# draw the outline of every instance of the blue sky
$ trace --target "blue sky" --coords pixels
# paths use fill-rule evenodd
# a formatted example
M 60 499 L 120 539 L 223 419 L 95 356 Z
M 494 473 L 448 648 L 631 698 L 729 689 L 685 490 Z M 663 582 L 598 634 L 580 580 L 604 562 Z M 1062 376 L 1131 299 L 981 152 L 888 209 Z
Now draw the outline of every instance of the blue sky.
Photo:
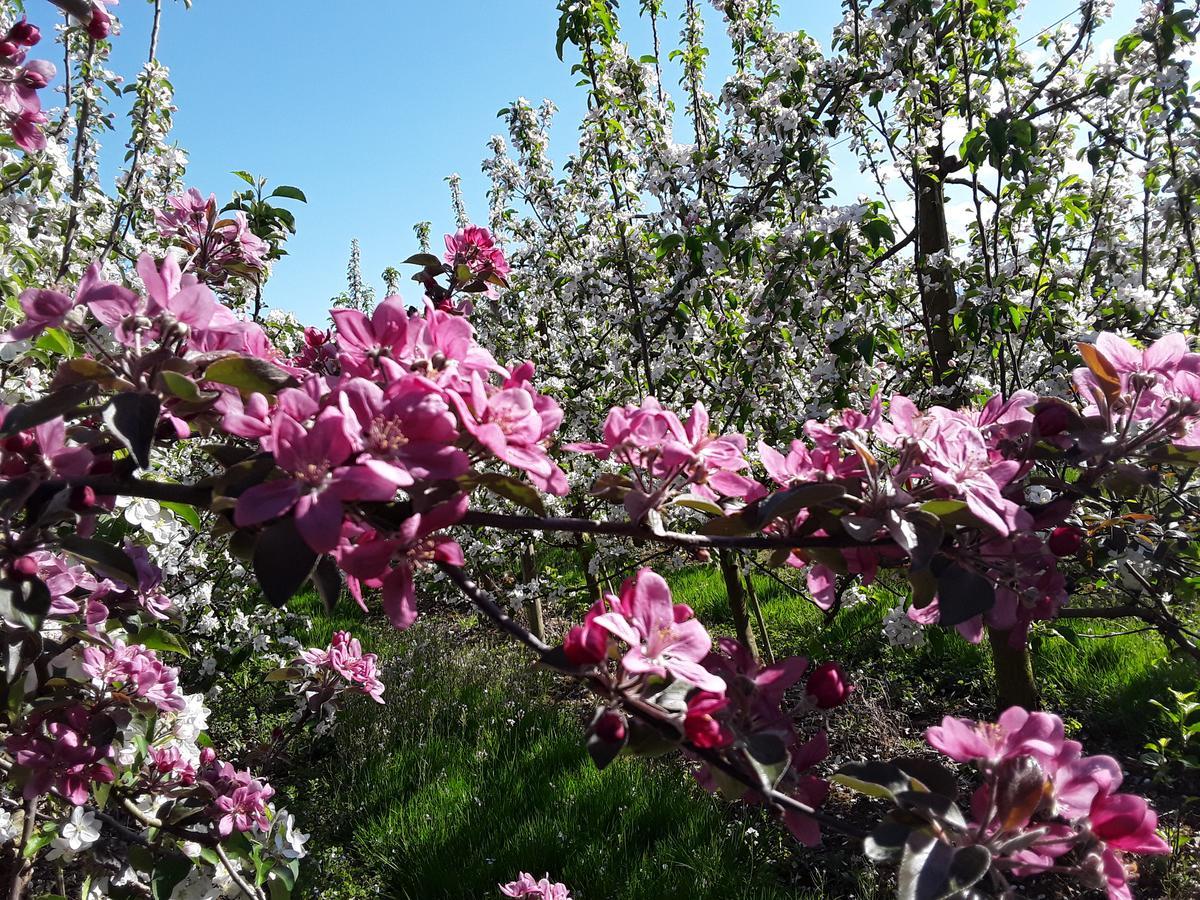
M 333 4 L 311 0 L 196 0 L 190 11 L 178 0 L 166 0 L 159 58 L 170 67 L 178 106 L 175 136 L 190 155 L 189 183 L 224 200 L 240 183 L 230 173 L 238 168 L 304 189 L 310 202 L 297 210 L 298 232 L 267 288 L 268 303 L 294 311 L 306 321 L 319 320 L 329 298 L 343 289 L 350 239 L 361 240 L 364 276 L 379 288 L 379 272 L 416 251 L 412 224 L 426 218 L 434 223 L 435 242 L 453 225 L 445 176 L 461 173 L 469 211 L 475 221 L 486 221 L 486 180 L 479 170 L 490 136 L 503 128 L 495 113 L 518 96 L 553 99 L 560 109 L 551 151 L 560 162 L 574 146 L 573 131 L 583 112 L 584 93 L 554 51 L 558 17 L 553 0 L 354 0 Z M 152 8 L 145 0 L 124 0 L 116 10 L 125 25 L 114 49 L 114 69 L 131 77 L 144 61 Z M 783 26 L 807 31 L 825 45 L 841 12 L 838 0 L 781 0 Z M 719 21 L 705 2 L 714 91 L 729 64 Z M 1072 0 L 1030 0 L 1027 31 L 1032 33 L 1075 8 Z M 625 0 L 626 37 L 637 56 L 651 51 L 648 29 L 636 21 L 637 0 Z M 1137 0 L 1118 0 L 1113 30 L 1130 22 Z M 30 0 L 31 18 L 47 28 L 49 3 Z M 672 13 L 664 40 L 678 32 L 677 2 L 667 1 Z M 843 165 L 845 195 L 857 192 L 851 166 Z M 109 179 L 122 151 L 108 147 Z

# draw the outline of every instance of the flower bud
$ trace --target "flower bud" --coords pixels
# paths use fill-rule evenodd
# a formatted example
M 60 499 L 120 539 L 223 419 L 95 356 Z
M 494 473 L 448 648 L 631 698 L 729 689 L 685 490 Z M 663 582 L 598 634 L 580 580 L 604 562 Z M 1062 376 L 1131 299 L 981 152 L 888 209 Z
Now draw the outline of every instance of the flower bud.
M 814 668 L 807 681 L 806 690 L 810 699 L 818 708 L 826 710 L 834 708 L 845 702 L 852 690 L 841 667 L 836 663 L 828 662 Z
M 35 90 L 41 89 L 47 86 L 50 80 L 45 71 L 40 67 L 27 67 L 22 74 L 21 81 L 25 86 Z
M 11 40 L 8 39 L 0 41 L 0 57 L 15 57 L 20 51 L 19 46 Z
M 570 663 L 576 666 L 587 666 L 594 665 L 604 660 L 607 653 L 607 638 L 602 630 L 598 628 L 586 628 L 580 625 L 575 625 L 569 631 L 564 641 L 563 647 L 564 653 Z
M 621 713 L 610 710 L 602 714 L 595 723 L 593 730 L 596 735 L 602 740 L 609 743 L 618 743 L 624 741 L 627 733 L 625 718 Z
M 94 490 L 91 486 L 85 485 L 77 486 L 72 489 L 69 501 L 69 507 L 76 512 L 88 512 L 96 506 L 96 495 Z
M 3 445 L 3 449 L 12 453 L 24 453 L 33 445 L 34 441 L 33 435 L 22 432 L 11 436 L 4 441 Z
M 304 337 L 307 344 L 311 347 L 316 348 L 324 345 L 328 340 L 328 335 L 320 329 L 311 326 L 304 329 Z
M 11 564 L 11 571 L 14 576 L 21 579 L 27 579 L 35 577 L 38 571 L 38 563 L 32 556 L 24 555 L 14 560 Z
M 1078 552 L 1082 544 L 1083 534 L 1082 530 L 1077 527 L 1069 525 L 1062 525 L 1053 529 L 1047 541 L 1047 546 L 1055 556 L 1060 557 L 1072 556 Z
M 11 478 L 23 475 L 28 471 L 29 467 L 25 460 L 20 457 L 11 456 L 0 463 L 0 475 Z
M 9 32 L 8 39 L 18 44 L 28 47 L 34 46 L 41 41 L 41 33 L 39 28 L 23 19 L 13 25 Z
M 111 18 L 104 7 L 99 3 L 94 3 L 92 16 L 87 25 L 87 32 L 94 40 L 102 40 L 110 35 L 112 25 Z
M 214 749 L 210 747 L 203 747 L 200 751 L 200 762 L 203 767 L 208 767 L 214 764 L 216 760 L 216 754 Z

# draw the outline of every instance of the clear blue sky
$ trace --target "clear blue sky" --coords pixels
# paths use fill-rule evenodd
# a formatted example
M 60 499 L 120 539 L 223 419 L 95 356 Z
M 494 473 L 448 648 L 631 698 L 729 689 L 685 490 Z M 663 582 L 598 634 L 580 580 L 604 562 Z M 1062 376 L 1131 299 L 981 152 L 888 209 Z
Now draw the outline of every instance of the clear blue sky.
M 364 276 L 379 288 L 379 272 L 416 251 L 412 224 L 426 218 L 434 223 L 434 241 L 453 225 L 445 176 L 461 173 L 469 211 L 476 221 L 486 221 L 486 180 L 479 170 L 490 136 L 503 128 L 495 113 L 518 96 L 553 99 L 560 109 L 551 150 L 559 163 L 574 146 L 573 129 L 583 113 L 584 93 L 554 51 L 558 17 L 553 0 L 352 0 L 334 4 L 312 0 L 197 0 L 189 11 L 180 0 L 166 0 L 159 58 L 170 67 L 178 105 L 175 136 L 190 155 L 189 184 L 226 199 L 239 183 L 229 172 L 239 168 L 304 189 L 310 202 L 297 210 L 298 233 L 267 288 L 268 303 L 294 311 L 305 321 L 319 320 L 329 298 L 343 289 L 350 239 L 361 240 Z M 144 60 L 152 8 L 146 0 L 124 0 L 116 10 L 125 25 L 114 49 L 114 69 L 132 78 Z M 808 31 L 825 46 L 841 11 L 838 0 L 781 0 L 783 26 Z M 713 91 L 729 67 L 722 27 L 706 2 Z M 1075 8 L 1074 0 L 1031 0 L 1025 30 L 1032 33 Z M 623 2 L 627 38 L 636 56 L 651 51 L 648 29 L 636 21 L 637 0 Z M 1113 31 L 1129 23 L 1138 0 L 1118 0 Z M 48 28 L 51 7 L 42 0 L 28 0 L 32 20 Z M 670 34 L 677 33 L 679 0 L 668 0 Z M 120 161 L 121 149 L 109 146 L 107 179 Z M 418 286 L 407 281 L 413 300 Z

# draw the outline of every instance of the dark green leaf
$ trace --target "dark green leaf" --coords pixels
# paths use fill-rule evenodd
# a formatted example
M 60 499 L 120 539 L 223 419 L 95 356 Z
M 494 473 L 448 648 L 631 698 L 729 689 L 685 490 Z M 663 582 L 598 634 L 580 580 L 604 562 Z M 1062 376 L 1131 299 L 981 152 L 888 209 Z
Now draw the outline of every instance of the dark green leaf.
M 443 266 L 443 262 L 435 255 L 428 253 L 417 253 L 404 260 L 403 264 L 417 265 L 424 268 L 442 270 Z
M 7 578 L 0 581 L 0 617 L 15 627 L 28 629 L 34 633 L 38 630 L 51 605 L 51 596 L 46 584 L 37 578 Z
M 62 537 L 61 542 L 63 549 L 97 572 L 130 586 L 136 586 L 139 582 L 137 571 L 130 557 L 121 549 L 101 540 L 85 538 L 73 534 Z
M 511 501 L 539 516 L 546 516 L 544 504 L 538 491 L 530 485 L 518 479 L 498 473 L 488 472 L 475 475 L 473 481 L 493 494 Z
M 953 562 L 939 567 L 935 559 L 934 572 L 937 580 L 938 592 L 939 624 L 945 627 L 956 626 L 992 608 L 995 601 L 995 588 L 992 582 L 980 574 Z
M 850 763 L 842 767 L 831 780 L 868 796 L 893 800 L 897 793 L 911 789 L 911 779 L 895 763 L 880 761 L 865 761 L 867 762 Z
M 269 197 L 280 197 L 306 203 L 307 199 L 303 191 L 296 187 L 287 185 L 281 185 L 273 190 Z
M 0 428 L 0 437 L 6 437 L 72 412 L 99 393 L 99 385 L 93 381 L 84 381 L 67 385 L 30 403 L 21 403 L 14 406 L 7 413 Z
M 342 579 L 340 571 L 332 558 L 327 555 L 322 555 L 312 573 L 311 580 L 322 602 L 327 613 L 332 613 L 340 596 L 342 588 Z
M 193 868 L 193 862 L 184 855 L 162 857 L 157 860 L 151 878 L 151 893 L 154 900 L 168 900 L 177 885 L 184 880 Z
M 185 657 L 191 657 L 187 647 L 178 636 L 161 628 L 153 626 L 149 626 L 141 629 L 130 638 L 130 643 L 141 644 L 151 650 L 177 653 Z
M 147 468 L 150 463 L 150 454 L 158 421 L 160 402 L 156 395 L 147 393 L 121 393 L 112 398 L 103 410 L 102 417 L 107 428 L 128 449 L 140 468 Z
M 294 519 L 288 518 L 275 523 L 260 534 L 255 544 L 253 556 L 253 569 L 267 601 L 275 607 L 283 607 L 309 579 L 319 557 L 300 536 L 295 526 Z

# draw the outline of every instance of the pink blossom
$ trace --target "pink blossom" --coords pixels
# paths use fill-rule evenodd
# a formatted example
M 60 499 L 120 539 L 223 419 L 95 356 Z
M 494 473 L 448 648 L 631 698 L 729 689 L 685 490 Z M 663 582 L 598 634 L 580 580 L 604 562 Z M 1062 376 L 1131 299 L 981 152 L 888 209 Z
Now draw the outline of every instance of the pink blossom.
M 177 684 L 178 669 L 161 664 L 155 652 L 139 644 L 127 645 L 118 638 L 110 647 L 91 645 L 83 651 L 83 671 L 91 677 L 95 686 L 103 690 L 123 694 L 134 699 L 144 699 L 161 711 L 177 711 L 184 708 L 185 703 Z
M 1170 847 L 1157 833 L 1157 816 L 1144 799 L 1135 795 L 1099 793 L 1093 803 L 1088 817 L 1093 835 L 1105 842 L 1111 848 L 1134 853 L 1161 854 L 1171 853 Z
M 391 296 L 376 306 L 369 319 L 363 312 L 351 309 L 334 309 L 331 313 L 337 333 L 337 343 L 341 350 L 341 362 L 343 370 L 352 375 L 371 375 L 381 359 L 402 359 L 409 328 L 409 312 L 400 296 Z
M 260 831 L 269 831 L 270 822 L 267 816 L 268 804 L 275 790 L 269 785 L 256 779 L 248 771 L 237 771 L 227 763 L 216 763 L 201 774 L 203 781 L 214 796 L 210 814 L 217 823 L 218 835 L 226 837 L 234 831 L 245 832 L 257 827 Z
M 354 545 L 339 547 L 335 555 L 341 568 L 351 577 L 350 588 L 365 610 L 358 582 L 382 589 L 383 606 L 395 628 L 406 629 L 415 621 L 417 615 L 413 577 L 415 566 L 423 562 L 443 562 L 460 566 L 464 561 L 461 549 L 454 540 L 436 533 L 462 518 L 467 508 L 467 496 L 461 493 L 453 500 L 439 505 L 423 513 L 415 513 L 406 519 L 394 533 L 387 535 L 365 532 Z
M 170 779 L 178 780 L 182 785 L 190 785 L 194 783 L 196 778 L 196 771 L 194 767 L 182 754 L 177 744 L 163 748 L 159 747 L 152 747 L 149 752 L 149 762 L 154 771 L 160 775 Z
M 319 414 L 309 430 L 286 414 L 277 415 L 272 422 L 272 444 L 277 464 L 287 475 L 252 487 L 239 497 L 234 518 L 239 527 L 254 525 L 283 515 L 294 508 L 296 527 L 307 544 L 318 553 L 330 552 L 337 544 L 344 514 L 344 501 L 353 500 L 387 501 L 393 498 L 398 487 L 410 482 L 393 466 L 371 459 L 359 463 L 353 462 L 354 446 L 347 417 L 338 409 L 328 408 Z
M 4 342 L 28 339 L 40 334 L 46 327 L 61 327 L 67 314 L 78 305 L 87 305 L 93 309 L 110 307 L 131 308 L 137 301 L 137 295 L 124 287 L 104 281 L 101 276 L 99 263 L 93 263 L 86 271 L 78 286 L 73 299 L 55 290 L 29 289 L 20 294 L 20 304 L 26 316 L 26 320 L 0 337 L 0 342 Z
M 551 461 L 543 445 L 561 422 L 563 412 L 553 400 L 534 391 L 528 379 L 533 373 L 533 366 L 528 363 L 511 371 L 500 391 L 490 392 L 477 371 L 472 375 L 469 393 L 450 392 L 449 397 L 458 412 L 463 426 L 481 446 L 497 458 L 523 471 L 538 488 L 552 494 L 566 495 L 568 487 L 565 476 L 556 464 Z
M 505 276 L 509 271 L 509 266 L 501 249 L 496 247 L 491 232 L 484 227 L 469 225 L 452 235 L 445 235 L 446 254 L 443 260 L 455 269 L 460 265 L 466 266 L 474 278 L 485 278 L 489 275 Z
M 1022 755 L 1032 756 L 1044 765 L 1055 759 L 1063 749 L 1064 739 L 1063 724 L 1059 718 L 1050 714 L 1038 712 L 1031 713 L 1019 707 L 1011 707 L 1002 714 L 996 724 L 969 721 L 948 716 L 944 718 L 941 725 L 929 728 L 926 733 L 927 742 L 935 749 L 958 762 L 978 761 L 988 766 L 993 766 L 1006 759 Z
M 379 703 L 383 703 L 382 695 L 385 687 L 378 677 L 376 663 L 376 655 L 371 653 L 363 654 L 360 641 L 345 631 L 339 631 L 334 634 L 328 649 L 311 648 L 302 652 L 300 658 L 308 665 L 334 673 L 346 681 L 351 689 L 366 694 Z
M 704 749 L 711 749 L 725 747 L 732 743 L 734 737 L 728 726 L 716 718 L 716 714 L 725 709 L 730 703 L 729 699 L 722 694 L 702 690 L 693 693 L 688 699 L 684 725 L 684 731 L 687 738 L 694 746 Z
M 89 800 L 91 786 L 96 783 L 108 783 L 114 781 L 114 772 L 104 761 L 108 758 L 115 725 L 106 715 L 93 715 L 85 706 L 76 704 L 32 714 L 26 721 L 24 729 L 7 739 L 6 746 L 17 764 L 31 771 L 24 785 L 23 795 L 28 800 L 52 789 L 78 807 Z
M 518 879 L 505 885 L 498 886 L 502 896 L 513 898 L 530 898 L 530 900 L 571 900 L 569 890 L 565 884 L 550 882 L 548 874 L 538 881 L 530 873 L 521 873 Z
M 693 618 L 677 621 L 669 587 L 663 578 L 648 568 L 644 568 L 622 585 L 619 603 L 620 610 L 606 613 L 596 618 L 596 623 L 627 644 L 629 648 L 622 658 L 622 666 L 628 672 L 640 675 L 673 676 L 707 691 L 724 693 L 725 682 L 699 665 L 712 647 L 712 640 L 702 625 Z
M 454 478 L 466 472 L 471 464 L 468 456 L 454 445 L 459 437 L 456 418 L 441 391 L 435 384 L 419 376 L 407 375 L 383 388 L 363 378 L 351 378 L 339 387 L 339 403 L 348 421 L 357 422 L 360 434 L 357 441 L 361 448 L 373 458 L 395 469 L 397 482 L 406 488 L 417 481 Z
M 604 424 L 603 441 L 566 444 L 564 449 L 588 454 L 602 460 L 612 459 L 635 470 L 639 485 L 625 496 L 624 503 L 632 519 L 639 520 L 651 509 L 659 508 L 674 492 L 686 487 L 694 494 L 709 501 L 716 501 L 721 495 L 750 501 L 765 496 L 766 490 L 751 478 L 739 473 L 750 466 L 745 457 L 746 441 L 741 434 L 714 435 L 709 433 L 709 417 L 703 404 L 695 404 L 685 424 L 675 413 L 662 407 L 655 397 L 646 397 L 639 406 L 613 407 Z

